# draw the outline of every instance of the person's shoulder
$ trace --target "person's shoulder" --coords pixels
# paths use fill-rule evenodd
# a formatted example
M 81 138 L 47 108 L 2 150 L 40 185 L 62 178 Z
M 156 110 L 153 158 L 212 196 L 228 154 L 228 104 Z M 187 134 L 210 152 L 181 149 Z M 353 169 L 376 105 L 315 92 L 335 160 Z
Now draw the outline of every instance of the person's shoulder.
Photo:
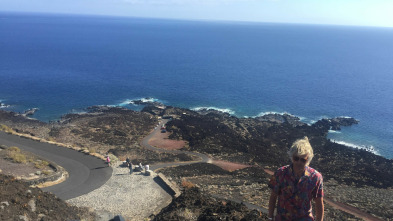
M 276 170 L 276 174 L 280 174 L 285 173 L 290 169 L 290 165 L 285 165 L 287 166 L 283 166 L 279 168 Z
M 307 167 L 307 170 L 310 175 L 314 177 L 318 177 L 322 178 L 322 174 L 315 169 L 310 167 Z

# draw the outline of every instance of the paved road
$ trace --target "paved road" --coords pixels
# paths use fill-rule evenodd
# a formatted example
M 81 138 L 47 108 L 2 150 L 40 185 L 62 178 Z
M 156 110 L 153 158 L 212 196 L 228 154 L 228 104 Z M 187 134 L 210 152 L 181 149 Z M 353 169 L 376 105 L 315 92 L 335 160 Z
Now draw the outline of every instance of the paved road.
M 46 143 L 43 143 L 25 138 L 22 138 L 14 135 L 10 135 L 0 131 L 0 144 L 8 146 L 16 146 L 23 150 L 31 152 L 57 164 L 64 168 L 69 173 L 69 177 L 62 183 L 49 187 L 43 188 L 42 190 L 53 193 L 61 199 L 66 200 L 88 193 L 102 186 L 112 176 L 112 168 L 105 165 L 105 162 L 95 157 L 78 152 L 74 150 Z

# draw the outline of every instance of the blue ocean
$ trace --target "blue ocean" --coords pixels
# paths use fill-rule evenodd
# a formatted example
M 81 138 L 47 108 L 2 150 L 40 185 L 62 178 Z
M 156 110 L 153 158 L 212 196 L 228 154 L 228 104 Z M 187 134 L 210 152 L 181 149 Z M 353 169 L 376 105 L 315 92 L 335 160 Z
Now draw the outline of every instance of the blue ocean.
M 204 107 L 219 109 L 240 117 L 254 117 L 268 112 L 287 113 L 298 116 L 306 123 L 312 123 L 322 118 L 345 116 L 357 118 L 361 123 L 329 134 L 329 139 L 357 148 L 367 148 L 387 158 L 393 159 L 393 28 L 289 24 L 171 20 L 136 18 L 38 14 L 22 14 L 1 12 L 0 17 L 0 96 L 1 108 L 20 112 L 30 108 L 40 108 L 33 117 L 45 121 L 56 120 L 66 113 L 83 111 L 86 107 L 94 105 L 113 105 L 137 109 L 127 101 L 148 97 L 169 105 L 194 109 Z

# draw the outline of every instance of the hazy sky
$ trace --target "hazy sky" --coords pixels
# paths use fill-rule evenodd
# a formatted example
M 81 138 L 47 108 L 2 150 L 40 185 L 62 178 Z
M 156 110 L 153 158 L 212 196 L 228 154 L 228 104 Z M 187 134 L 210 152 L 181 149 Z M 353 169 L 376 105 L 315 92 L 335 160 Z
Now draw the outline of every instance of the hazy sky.
M 0 0 L 0 11 L 48 12 L 55 13 L 89 14 L 143 17 L 186 19 L 219 20 L 244 21 L 252 21 L 290 23 L 340 24 L 345 25 L 378 26 L 388 26 L 393 27 L 393 0 Z

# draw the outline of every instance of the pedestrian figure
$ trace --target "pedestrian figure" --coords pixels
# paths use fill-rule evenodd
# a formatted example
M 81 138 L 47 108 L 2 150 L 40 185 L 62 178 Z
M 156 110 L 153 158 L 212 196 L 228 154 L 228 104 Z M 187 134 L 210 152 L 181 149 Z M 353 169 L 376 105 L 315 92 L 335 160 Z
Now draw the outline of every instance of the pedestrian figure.
M 292 162 L 290 165 L 284 166 L 278 169 L 271 178 L 268 186 L 271 188 L 271 194 L 269 202 L 269 206 L 268 219 L 277 221 L 288 220 L 294 220 L 311 221 L 315 220 L 312 214 L 312 208 L 311 201 L 315 200 L 315 213 L 317 221 L 323 221 L 324 213 L 324 208 L 323 199 L 324 195 L 323 186 L 323 179 L 321 174 L 314 169 L 308 166 L 314 156 L 312 148 L 307 137 L 303 137 L 305 138 L 295 141 L 288 152 L 288 154 Z M 277 206 L 277 214 L 274 218 L 274 210 Z
M 129 167 L 130 167 L 131 162 L 128 156 L 126 159 L 126 166 Z
M 133 168 L 133 166 L 131 162 L 130 161 L 129 166 L 130 174 L 132 174 L 133 170 L 132 166 Z
M 141 173 L 143 169 L 143 167 L 142 163 L 139 163 L 139 169 Z
M 110 158 L 108 154 L 106 157 L 106 162 L 108 165 L 109 167 L 110 165 Z

